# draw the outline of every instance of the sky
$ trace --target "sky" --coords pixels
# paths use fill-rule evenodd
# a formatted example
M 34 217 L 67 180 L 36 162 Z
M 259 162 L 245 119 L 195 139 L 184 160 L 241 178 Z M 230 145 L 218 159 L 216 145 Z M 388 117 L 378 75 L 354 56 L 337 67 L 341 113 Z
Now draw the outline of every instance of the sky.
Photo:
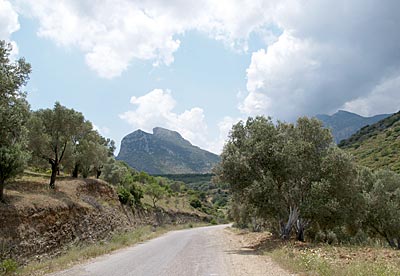
M 33 71 L 26 89 L 32 109 L 51 108 L 56 101 L 83 113 L 103 136 L 111 138 L 119 145 L 122 138 L 133 130 L 141 129 L 151 133 L 153 128 L 158 126 L 177 131 L 191 143 L 219 154 L 233 124 L 250 116 L 265 115 L 277 120 L 293 122 L 300 116 L 313 116 L 317 114 L 331 114 L 341 109 L 367 116 L 398 111 L 400 106 L 400 0 L 386 0 L 211 0 L 97 0 L 95 6 L 91 0 L 0 0 L 0 38 L 13 43 L 13 58 L 23 57 L 32 65 Z

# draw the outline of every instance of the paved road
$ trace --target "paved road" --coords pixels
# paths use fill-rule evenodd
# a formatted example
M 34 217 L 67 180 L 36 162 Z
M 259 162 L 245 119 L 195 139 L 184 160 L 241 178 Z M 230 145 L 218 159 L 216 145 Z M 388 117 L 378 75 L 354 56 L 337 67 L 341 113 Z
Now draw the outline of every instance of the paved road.
M 115 253 L 106 255 L 95 259 L 90 263 L 76 266 L 68 270 L 54 274 L 58 276 L 72 276 L 87 275 L 106 276 L 133 275 L 138 276 L 143 275 L 150 276 L 155 275 L 176 276 L 183 275 L 187 276 L 196 275 L 219 276 L 224 275 L 230 275 L 228 264 L 226 262 L 226 252 L 224 248 L 224 240 L 221 236 L 223 227 L 224 229 L 228 225 L 218 225 L 171 232 L 163 236 L 141 244 L 121 250 Z

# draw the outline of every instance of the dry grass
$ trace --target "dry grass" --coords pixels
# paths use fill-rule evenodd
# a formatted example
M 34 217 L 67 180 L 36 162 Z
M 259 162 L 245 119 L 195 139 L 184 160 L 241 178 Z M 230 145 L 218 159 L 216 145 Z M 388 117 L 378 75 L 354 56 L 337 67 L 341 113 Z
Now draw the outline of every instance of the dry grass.
M 38 210 L 49 209 L 55 209 L 59 207 L 63 207 L 73 204 L 77 206 L 92 207 L 90 200 L 94 198 L 96 203 L 103 205 L 119 205 L 118 198 L 113 188 L 103 181 L 95 179 L 79 179 L 68 177 L 63 177 L 57 178 L 55 190 L 49 188 L 49 178 L 46 174 L 34 173 L 29 172 L 7 185 L 5 191 L 5 197 L 8 204 L 0 204 L 0 213 L 3 208 L 11 208 L 23 212 L 34 209 Z M 58 257 L 52 259 L 39 262 L 31 262 L 26 266 L 17 270 L 17 275 L 41 275 L 70 267 L 73 265 L 97 256 L 105 254 L 124 247 L 156 237 L 168 231 L 181 229 L 196 226 L 202 226 L 206 223 L 192 223 L 194 224 L 174 225 L 166 225 L 155 229 L 151 226 L 143 226 L 136 229 L 123 233 L 116 234 L 110 239 L 106 241 L 100 241 L 93 244 L 73 245 L 65 253 Z M 167 210 L 194 213 L 198 213 L 198 211 L 192 208 L 185 197 L 172 197 L 161 200 L 157 205 Z M 144 202 L 150 205 L 150 200 L 146 195 Z M 0 266 L 0 276 L 2 271 Z M 100 183 L 105 185 L 98 185 Z
M 314 244 L 291 241 L 286 242 L 272 237 L 270 233 L 255 233 L 239 230 L 234 230 L 237 234 L 242 235 L 242 239 L 247 240 L 249 247 L 254 249 L 260 254 L 264 254 L 269 256 L 282 267 L 290 271 L 299 275 L 346 276 L 361 276 L 365 275 L 372 276 L 396 276 L 400 275 L 400 252 L 392 249 L 379 247 L 353 246 L 336 246 L 324 244 Z

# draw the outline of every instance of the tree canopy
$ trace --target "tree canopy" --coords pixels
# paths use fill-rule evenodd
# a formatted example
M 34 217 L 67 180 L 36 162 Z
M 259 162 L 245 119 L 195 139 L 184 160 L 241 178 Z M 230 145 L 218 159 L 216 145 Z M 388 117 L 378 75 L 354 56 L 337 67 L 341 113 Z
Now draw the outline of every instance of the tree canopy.
M 269 118 L 262 117 L 250 118 L 245 122 L 240 122 L 233 127 L 229 139 L 224 148 L 221 157 L 221 162 L 215 171 L 220 181 L 229 183 L 237 203 L 245 205 L 249 212 L 272 223 L 276 232 L 285 239 L 289 238 L 293 227 L 299 240 L 304 240 L 304 230 L 313 223 L 322 228 L 327 222 L 336 223 L 340 220 L 347 220 L 344 209 L 349 206 L 349 199 L 357 173 L 350 156 L 333 146 L 333 141 L 329 130 L 323 128 L 320 121 L 304 117 L 298 119 L 296 124 L 278 122 L 276 126 Z
M 26 99 L 26 95 L 21 89 L 26 84 L 29 79 L 29 75 L 31 71 L 31 66 L 23 58 L 13 61 L 9 58 L 12 50 L 12 46 L 4 41 L 0 41 L 0 138 L 0 201 L 3 201 L 3 191 L 6 180 L 15 176 L 23 170 L 29 155 L 26 149 L 26 126 L 29 116 L 29 105 Z
M 50 181 L 50 187 L 55 188 L 56 175 L 60 168 L 60 165 L 67 154 L 71 154 L 73 152 L 77 142 L 82 134 L 83 129 L 87 126 L 87 122 L 82 114 L 72 109 L 69 109 L 57 102 L 55 104 L 53 109 L 43 109 L 33 112 L 30 124 L 30 133 L 29 137 L 30 148 L 34 155 L 47 161 L 51 166 L 52 171 Z

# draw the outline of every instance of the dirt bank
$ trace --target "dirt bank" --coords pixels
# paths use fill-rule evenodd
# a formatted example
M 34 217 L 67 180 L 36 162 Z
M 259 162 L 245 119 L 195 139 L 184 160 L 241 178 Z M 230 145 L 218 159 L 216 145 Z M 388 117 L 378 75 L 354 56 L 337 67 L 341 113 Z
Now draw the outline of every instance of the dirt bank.
M 46 179 L 41 179 L 37 177 L 24 177 L 23 179 L 9 185 L 5 191 L 7 204 L 0 203 L 0 259 L 12 258 L 20 263 L 25 263 L 30 260 L 39 260 L 61 254 L 67 248 L 72 245 L 82 243 L 89 243 L 109 238 L 115 232 L 125 231 L 144 225 L 178 224 L 203 221 L 205 217 L 195 212 L 180 212 L 176 210 L 168 210 L 149 208 L 134 209 L 121 205 L 114 189 L 106 183 L 100 180 L 90 179 L 81 179 L 65 178 L 57 182 L 57 187 L 55 191 L 48 188 Z

